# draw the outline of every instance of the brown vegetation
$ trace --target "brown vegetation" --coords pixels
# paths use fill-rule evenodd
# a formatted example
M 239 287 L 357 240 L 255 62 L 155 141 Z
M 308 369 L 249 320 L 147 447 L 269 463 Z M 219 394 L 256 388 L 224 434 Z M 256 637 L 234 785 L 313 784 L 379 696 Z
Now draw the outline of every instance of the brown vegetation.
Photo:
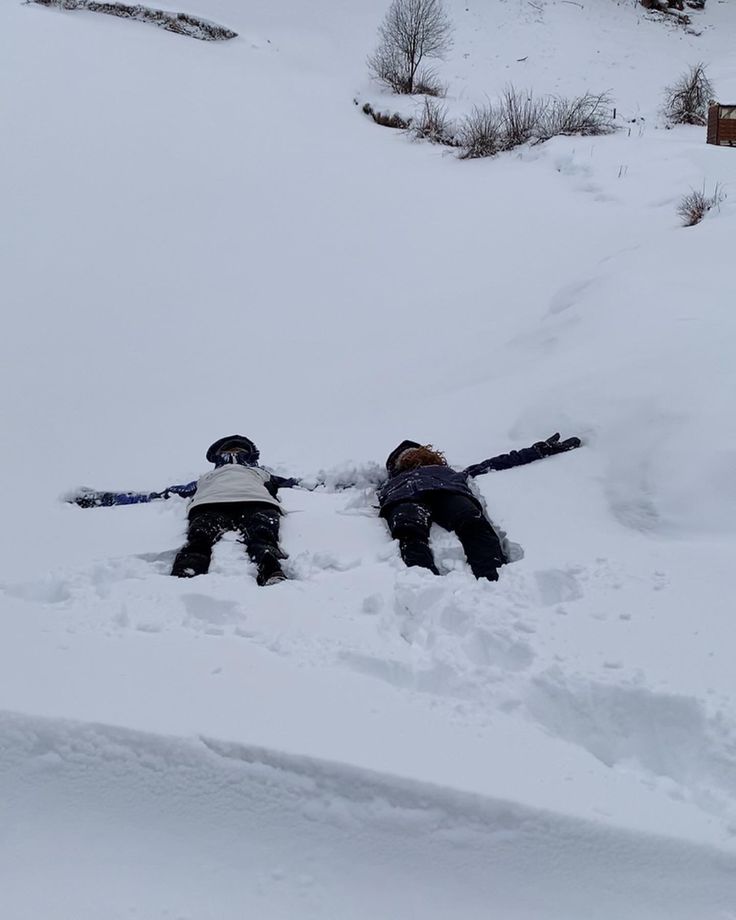
M 48 7 L 56 7 L 66 10 L 87 10 L 153 24 L 168 31 L 207 41 L 227 40 L 236 37 L 237 33 L 215 23 L 184 13 L 178 13 L 150 8 L 141 5 L 129 6 L 115 2 L 99 2 L 99 0 L 27 0 Z

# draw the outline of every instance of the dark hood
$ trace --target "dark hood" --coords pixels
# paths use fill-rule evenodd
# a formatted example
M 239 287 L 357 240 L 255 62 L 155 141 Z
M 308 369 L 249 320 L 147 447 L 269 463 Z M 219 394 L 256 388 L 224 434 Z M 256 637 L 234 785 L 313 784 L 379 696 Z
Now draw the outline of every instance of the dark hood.
M 221 447 L 225 444 L 235 442 L 242 446 L 247 454 L 248 463 L 254 465 L 256 464 L 260 456 L 259 451 L 255 444 L 247 437 L 240 435 L 231 435 L 220 439 L 214 442 L 208 449 L 206 455 L 207 462 L 216 463 L 216 457 Z
M 396 474 L 395 464 L 400 454 L 407 449 L 423 446 L 419 443 L 411 440 L 404 440 L 395 448 L 391 452 L 388 456 L 386 462 L 386 468 L 390 477 Z

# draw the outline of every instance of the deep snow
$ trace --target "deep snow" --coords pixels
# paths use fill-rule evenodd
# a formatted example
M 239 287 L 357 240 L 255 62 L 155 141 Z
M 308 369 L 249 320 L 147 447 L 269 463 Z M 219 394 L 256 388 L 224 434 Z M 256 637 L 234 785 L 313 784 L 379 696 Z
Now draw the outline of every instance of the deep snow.
M 539 93 L 611 92 L 617 106 L 618 134 L 603 138 L 562 138 L 489 161 L 467 162 L 371 124 L 354 101 L 411 110 L 369 83 L 364 64 L 385 6 L 377 0 L 282 5 L 201 0 L 185 10 L 231 27 L 240 38 L 213 46 L 105 17 L 10 4 L 0 11 L 0 66 L 5 86 L 0 171 L 2 194 L 4 524 L 0 666 L 0 843 L 4 918 L 293 917 L 718 918 L 736 917 L 736 730 L 731 583 L 736 526 L 732 248 L 736 152 L 705 146 L 702 128 L 664 129 L 657 114 L 663 88 L 690 64 L 705 60 L 722 102 L 736 100 L 733 6 L 709 0 L 693 35 L 654 21 L 631 2 L 448 4 L 457 26 L 454 49 L 440 70 L 456 115 L 511 82 Z M 368 489 L 284 493 L 288 583 L 261 591 L 234 540 L 222 541 L 210 576 L 184 583 L 165 576 L 186 521 L 184 502 L 83 511 L 59 501 L 75 485 L 154 490 L 198 475 L 210 440 L 237 429 L 256 439 L 265 462 L 292 476 L 367 470 L 404 437 L 432 441 L 460 466 L 560 431 L 585 437 L 584 450 L 477 480 L 493 519 L 524 554 L 494 585 L 473 582 L 452 536 L 434 534 L 443 579 L 403 568 Z M 680 228 L 675 208 L 685 192 L 717 183 L 731 196 L 697 228 Z

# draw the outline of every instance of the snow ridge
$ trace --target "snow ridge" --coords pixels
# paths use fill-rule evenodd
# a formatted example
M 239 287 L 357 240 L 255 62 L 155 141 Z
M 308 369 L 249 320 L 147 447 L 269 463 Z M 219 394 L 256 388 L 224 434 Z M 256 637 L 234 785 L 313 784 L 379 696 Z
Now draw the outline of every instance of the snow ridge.
M 204 738 L 200 742 L 61 720 L 45 720 L 4 712 L 0 714 L 1 767 L 12 796 L 5 801 L 6 828 L 24 828 L 22 836 L 10 830 L 16 865 L 4 861 L 0 875 L 5 893 L 17 891 L 25 879 L 15 876 L 23 854 L 35 846 L 58 847 L 57 890 L 36 885 L 18 916 L 66 917 L 59 895 L 76 883 L 62 875 L 70 861 L 90 879 L 80 920 L 112 911 L 122 917 L 129 904 L 106 886 L 111 870 L 152 892 L 147 914 L 163 916 L 185 904 L 199 916 L 230 918 L 251 910 L 266 910 L 271 917 L 286 917 L 293 909 L 310 918 L 343 909 L 358 917 L 403 918 L 412 910 L 450 918 L 460 896 L 465 917 L 486 917 L 490 900 L 501 909 L 512 904 L 516 916 L 531 916 L 553 903 L 552 917 L 571 916 L 595 898 L 594 916 L 612 916 L 624 908 L 632 918 L 688 918 L 700 910 L 710 917 L 730 907 L 719 894 L 735 860 L 707 847 L 631 833 L 437 787 L 326 762 Z M 220 887 L 218 909 L 206 908 L 205 894 L 214 882 Z M 104 828 L 100 849 L 88 844 Z M 362 897 L 344 883 L 348 872 Z M 426 864 L 434 865 L 435 878 L 424 876 Z M 604 882 L 614 874 L 618 883 L 613 888 Z M 128 864 L 132 846 L 137 850 L 135 863 Z M 239 886 L 232 887 L 235 872 L 241 875 Z M 105 865 L 113 846 L 114 865 Z M 254 829 L 261 845 L 251 845 Z M 534 885 L 527 884 L 533 866 Z M 676 893 L 676 909 L 668 899 Z

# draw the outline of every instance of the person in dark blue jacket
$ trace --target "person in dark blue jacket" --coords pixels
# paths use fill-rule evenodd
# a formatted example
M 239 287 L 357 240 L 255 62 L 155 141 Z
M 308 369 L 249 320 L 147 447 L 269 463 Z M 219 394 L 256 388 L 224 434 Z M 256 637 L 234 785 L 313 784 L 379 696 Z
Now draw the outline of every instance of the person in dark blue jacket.
M 479 579 L 498 580 L 498 567 L 507 562 L 498 536 L 468 483 L 469 478 L 494 470 L 505 470 L 579 447 L 582 441 L 576 437 L 561 441 L 558 433 L 543 441 L 537 442 L 531 447 L 490 458 L 459 471 L 448 466 L 443 454 L 430 445 L 423 445 L 411 440 L 402 441 L 389 455 L 386 462 L 388 478 L 377 490 L 381 516 L 385 518 L 392 536 L 399 541 L 401 556 L 407 566 L 420 566 L 439 575 L 429 543 L 430 528 L 433 522 L 458 535 L 473 574 Z

